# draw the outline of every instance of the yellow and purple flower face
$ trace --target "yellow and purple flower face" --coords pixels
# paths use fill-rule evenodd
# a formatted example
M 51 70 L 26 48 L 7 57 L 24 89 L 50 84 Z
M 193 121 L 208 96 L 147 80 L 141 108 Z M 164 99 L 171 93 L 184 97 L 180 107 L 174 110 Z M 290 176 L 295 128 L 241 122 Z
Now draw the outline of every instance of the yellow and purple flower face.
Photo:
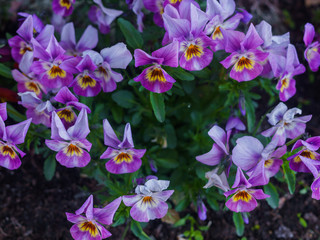
M 12 145 L 6 144 L 4 142 L 0 141 L 0 166 L 7 168 L 7 169 L 14 170 L 20 167 L 21 163 L 21 161 L 17 153 L 16 152 L 16 147 Z
M 173 190 L 162 191 L 167 189 L 169 185 L 169 181 L 150 179 L 143 185 L 138 185 L 135 190 L 136 195 L 131 195 L 123 196 L 123 201 L 126 206 L 132 206 L 131 211 L 130 209 L 130 214 L 134 220 L 141 222 L 147 222 L 157 218 L 161 218 L 165 216 L 168 210 L 168 205 L 164 202 L 173 194 Z
M 73 5 L 75 1 L 76 0 L 53 0 L 52 3 L 52 8 L 55 14 L 60 15 L 64 17 L 71 15 L 73 10 Z
M 304 56 L 305 58 L 308 62 L 310 69 L 315 72 L 318 71 L 320 64 L 320 43 L 317 41 L 313 42 L 315 35 L 315 30 L 313 25 L 309 23 L 306 23 L 305 28 L 304 36 L 303 39 L 306 47 L 307 47 L 304 53 Z
M 135 60 L 135 66 L 137 67 L 143 65 L 152 64 L 152 66 L 147 68 L 138 76 L 133 81 L 141 82 L 142 86 L 143 86 L 150 91 L 154 92 L 159 93 L 165 92 L 171 89 L 175 81 L 160 65 L 165 65 L 173 67 L 178 67 L 178 57 L 179 45 L 176 41 L 168 45 L 153 52 L 151 56 L 140 49 L 136 49 L 134 54 Z
M 66 212 L 67 220 L 75 224 L 71 227 L 70 232 L 74 239 L 99 240 L 104 239 L 111 236 L 111 233 L 101 224 L 111 225 L 113 220 L 114 215 L 118 208 L 121 202 L 121 197 L 116 199 L 107 205 L 103 208 L 93 208 L 93 197 L 94 196 L 90 195 L 83 205 L 74 213 L 76 214 Z

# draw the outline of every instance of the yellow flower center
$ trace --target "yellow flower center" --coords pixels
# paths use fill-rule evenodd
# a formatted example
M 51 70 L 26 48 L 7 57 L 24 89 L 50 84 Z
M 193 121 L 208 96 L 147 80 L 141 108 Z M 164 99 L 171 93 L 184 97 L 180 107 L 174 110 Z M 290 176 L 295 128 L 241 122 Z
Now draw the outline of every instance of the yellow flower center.
M 64 150 L 64 152 L 68 157 L 76 155 L 77 156 L 81 156 L 83 152 L 83 150 L 77 146 L 73 144 L 69 144 Z
M 147 77 L 148 81 L 153 82 L 157 81 L 165 83 L 166 81 L 166 80 L 163 73 L 161 68 L 155 67 L 153 68 L 151 68 L 147 70 L 146 79 Z
M 204 54 L 202 46 L 194 44 L 190 44 L 186 50 L 185 53 L 185 57 L 187 61 L 193 58 L 194 57 L 200 57 Z
M 12 159 L 16 157 L 16 153 L 15 152 L 10 146 L 6 145 L 2 145 L 1 147 L 0 145 L 0 151 L 3 156 L 5 156 L 9 155 Z
M 308 150 L 304 150 L 300 155 L 306 158 L 310 159 L 315 160 L 316 158 L 315 154 L 312 151 Z M 295 163 L 300 163 L 302 161 L 300 157 L 301 156 L 297 156 L 293 159 Z
M 78 82 L 82 89 L 86 89 L 88 86 L 93 87 L 96 85 L 96 80 L 95 80 L 89 76 L 87 75 L 85 75 L 81 77 L 78 80 Z
M 67 0 L 60 0 L 60 4 L 62 7 L 66 7 L 69 11 L 69 9 L 71 6 L 71 1 Z
M 219 39 L 223 39 L 223 36 L 219 25 L 218 27 L 216 27 L 212 35 L 212 39 L 214 40 L 218 38 Z
M 289 79 L 288 78 L 285 78 L 281 79 L 281 85 L 280 92 L 281 92 L 285 91 L 283 90 L 289 87 Z
M 49 79 L 55 79 L 57 77 L 65 78 L 66 76 L 66 72 L 58 66 L 57 65 L 53 65 L 49 71 L 48 70 Z
M 239 200 L 243 201 L 248 202 L 252 199 L 251 193 L 250 195 L 247 191 L 243 190 L 241 190 L 237 192 L 232 198 L 234 202 L 241 201 Z
M 132 155 L 124 152 L 119 153 L 115 158 L 114 161 L 116 164 L 121 164 L 122 162 L 131 163 L 133 160 Z
M 36 95 L 39 95 L 40 93 L 40 89 L 36 83 L 32 82 L 25 82 L 25 85 L 26 89 L 30 90 L 31 91 L 35 92 Z
M 96 225 L 90 221 L 86 221 L 88 222 L 83 222 L 78 225 L 78 226 L 80 230 L 80 231 L 85 232 L 89 232 L 89 233 L 92 237 L 96 237 L 99 233 L 98 229 Z
M 62 110 L 58 112 L 57 111 L 57 115 L 58 115 L 60 119 L 65 119 L 65 121 L 70 123 L 71 122 L 73 121 L 75 117 L 73 112 L 69 109 L 64 109 Z
M 253 69 L 254 65 L 254 61 L 246 57 L 243 56 L 236 62 L 235 66 L 235 70 L 238 72 L 242 72 L 244 69 L 245 68 L 250 70 Z

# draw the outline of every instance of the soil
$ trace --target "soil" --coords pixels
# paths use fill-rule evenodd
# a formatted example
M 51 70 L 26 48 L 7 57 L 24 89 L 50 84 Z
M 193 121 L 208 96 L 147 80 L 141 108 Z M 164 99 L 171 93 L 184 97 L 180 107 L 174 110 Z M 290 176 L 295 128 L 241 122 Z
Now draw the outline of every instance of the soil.
M 73 225 L 66 220 L 65 212 L 72 212 L 79 208 L 88 196 L 83 189 L 87 188 L 91 192 L 97 190 L 97 184 L 94 180 L 83 177 L 78 169 L 68 169 L 57 165 L 56 174 L 52 181 L 46 181 L 43 175 L 43 161 L 36 156 L 23 158 L 23 165 L 13 172 L 0 167 L 0 240 L 57 240 L 72 239 L 68 230 Z M 246 225 L 244 237 L 248 239 L 320 239 L 320 220 L 318 216 L 320 211 L 320 206 L 319 202 L 311 198 L 311 191 L 304 192 L 311 184 L 313 180 L 309 174 L 297 174 L 297 188 L 294 196 L 289 194 L 285 184 L 273 183 L 284 190 L 280 194 L 280 207 L 274 210 L 264 201 L 259 201 L 259 207 L 250 214 L 250 222 Z M 303 0 L 290 1 L 286 0 L 246 1 L 239 0 L 239 4 L 250 10 L 266 15 L 259 17 L 273 20 L 273 29 L 278 35 L 287 31 L 291 31 L 291 40 L 297 47 L 301 61 L 304 47 L 302 40 L 304 24 L 311 21 L 316 9 L 320 8 L 319 4 L 306 7 Z M 310 75 L 308 72 L 297 79 L 297 97 L 288 101 L 289 105 L 303 104 L 304 115 L 315 113 L 307 129 L 310 134 L 320 135 L 320 106 L 319 102 L 320 96 L 316 90 L 320 88 L 320 73 Z M 211 224 L 209 230 L 203 233 L 204 239 L 208 240 L 215 239 L 237 239 L 231 212 L 208 210 L 208 219 L 199 223 L 203 225 Z M 188 229 L 188 225 L 178 228 L 174 228 L 169 224 L 157 220 L 151 222 L 145 229 L 146 233 L 156 239 L 166 240 L 179 239 L 178 236 Z M 125 226 L 114 227 L 109 229 L 113 236 L 108 239 L 120 240 Z M 196 213 L 191 210 L 180 213 L 180 217 L 190 214 L 197 218 Z M 132 240 L 137 239 L 129 231 L 124 239 Z M 280 18 L 272 18 L 272 11 L 276 11 Z M 290 13 L 290 17 L 285 17 L 284 10 Z M 255 2 L 262 3 L 258 5 L 254 5 Z M 309 80 L 312 75 L 315 80 Z M 294 21 L 295 27 L 291 26 Z

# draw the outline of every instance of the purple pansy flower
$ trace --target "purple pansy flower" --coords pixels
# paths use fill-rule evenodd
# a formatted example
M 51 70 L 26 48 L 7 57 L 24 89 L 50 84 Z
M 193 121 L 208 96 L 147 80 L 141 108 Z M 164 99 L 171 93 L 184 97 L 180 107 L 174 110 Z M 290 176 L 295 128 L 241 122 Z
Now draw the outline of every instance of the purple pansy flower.
M 304 56 L 305 58 L 308 62 L 310 69 L 315 72 L 319 70 L 318 69 L 320 65 L 320 43 L 317 41 L 313 42 L 313 40 L 315 36 L 315 30 L 313 25 L 309 23 L 308 22 L 305 26 L 305 30 L 303 39 L 306 47 L 307 47 L 304 53 Z
M 88 125 L 88 121 L 86 109 L 82 109 L 74 125 L 66 130 L 61 120 L 58 115 L 54 112 L 52 113 L 51 136 L 51 140 L 45 140 L 45 144 L 52 150 L 57 152 L 56 159 L 60 164 L 69 168 L 78 167 L 85 167 L 89 163 L 91 159 L 90 154 L 86 151 L 90 151 L 92 145 L 86 138 L 90 131 Z
M 272 141 L 278 138 L 278 146 L 284 145 L 287 138 L 292 139 L 297 137 L 305 132 L 306 124 L 304 124 L 311 119 L 312 115 L 310 115 L 294 118 L 294 115 L 303 113 L 300 109 L 296 108 L 289 109 L 284 103 L 280 102 L 272 111 L 271 113 L 267 114 L 268 121 L 273 127 L 269 129 L 262 132 L 261 134 L 266 137 L 270 137 L 273 136 Z
M 32 123 L 37 124 L 42 124 L 48 127 L 52 126 L 51 125 L 51 117 L 52 113 L 55 109 L 52 105 L 50 101 L 46 101 L 44 102 L 36 96 L 35 92 L 25 92 L 23 93 L 18 93 L 18 94 L 21 98 L 20 104 L 26 108 L 27 108 L 26 115 L 28 118 L 32 118 Z
M 75 2 L 75 0 L 53 0 L 52 3 L 52 8 L 54 13 L 61 16 L 65 17 L 71 15 L 73 10 L 73 5 Z
M 154 15 L 153 19 L 155 23 L 156 24 L 161 27 L 165 26 L 163 24 L 163 22 L 162 15 L 164 11 L 164 0 L 143 0 L 143 3 L 146 9 L 154 13 Z
M 287 52 L 286 47 L 287 49 L 289 42 L 290 44 L 290 36 L 289 32 L 280 36 L 273 36 L 272 33 L 272 28 L 270 24 L 264 21 L 263 21 L 255 27 L 259 35 L 264 42 L 261 46 L 261 48 L 264 52 L 268 52 L 269 54 L 267 61 L 263 62 L 263 70 L 261 74 L 261 76 L 272 79 L 274 76 L 274 72 L 272 71 L 271 64 L 277 64 L 281 62 L 285 62 L 285 60 L 280 61 L 278 58 L 280 57 L 283 58 L 286 56 Z
M 66 107 L 55 110 L 58 116 L 59 116 L 63 123 L 66 128 L 66 129 L 73 125 L 75 122 L 77 118 L 77 116 L 73 110 L 73 107 L 77 109 L 80 112 L 82 108 L 86 109 L 87 113 L 91 113 L 91 111 L 89 107 L 84 104 L 79 102 L 79 101 L 70 91 L 67 87 L 63 87 L 56 95 L 54 98 L 54 100 L 61 103 L 66 105 Z
M 70 232 L 74 240 L 99 240 L 107 238 L 113 235 L 101 224 L 108 225 L 112 225 L 114 215 L 118 208 L 121 202 L 121 197 L 116 199 L 107 205 L 103 208 L 93 208 L 93 197 L 91 194 L 86 201 L 75 213 L 76 214 L 66 212 L 67 220 L 75 224 L 71 227 Z
M 302 147 L 302 149 L 295 154 L 286 159 L 290 161 L 289 165 L 291 169 L 297 172 L 311 172 L 314 176 L 317 179 L 320 168 L 320 154 L 316 152 L 319 149 L 320 145 L 320 138 L 318 135 L 317 137 L 313 137 L 309 138 L 305 141 L 303 140 L 299 140 L 296 142 L 292 148 L 292 151 L 297 148 Z
M 81 73 L 79 74 L 78 74 L 70 85 L 70 87 L 73 87 L 74 92 L 79 95 L 88 97 L 92 97 L 98 95 L 101 90 L 101 87 L 100 80 L 95 76 L 94 71 L 95 71 L 97 67 L 94 63 L 89 55 L 85 55 L 83 58 L 76 67 L 76 69 Z
M 95 48 L 98 42 L 98 33 L 97 29 L 96 29 L 90 25 L 86 28 L 77 44 L 76 41 L 74 25 L 71 21 L 70 23 L 65 24 L 61 32 L 61 37 L 60 44 L 66 51 L 65 55 L 76 56 L 81 56 L 84 51 L 89 50 Z
M 0 106 L 0 166 L 4 167 L 10 170 L 14 170 L 20 167 L 21 161 L 18 155 L 19 153 L 22 158 L 26 154 L 20 150 L 16 145 L 23 143 L 29 127 L 32 119 L 28 119 L 18 124 L 12 125 L 6 127 L 4 122 L 7 118 L 6 103 L 2 103 Z
M 264 199 L 270 197 L 269 195 L 265 194 L 264 194 L 263 190 L 259 189 L 249 189 L 252 185 L 248 182 L 241 169 L 238 167 L 234 185 L 231 187 L 236 189 L 223 193 L 227 197 L 233 195 L 226 203 L 226 206 L 231 210 L 235 212 L 249 212 L 253 210 L 257 207 L 257 203 L 256 199 L 261 200 L 259 199 Z
M 23 21 L 21 22 L 25 21 L 26 18 L 28 18 L 28 16 L 32 16 L 33 22 L 33 28 L 34 32 L 39 33 L 43 30 L 45 26 L 41 20 L 36 14 L 32 14 L 21 12 L 20 12 L 17 14 L 23 18 L 19 18 L 18 21 Z
M 18 69 L 14 69 L 13 71 L 12 69 L 12 75 L 13 77 L 18 83 L 17 87 L 19 92 L 21 93 L 30 91 L 35 93 L 37 97 L 42 98 L 42 93 L 47 93 L 46 89 L 44 87 L 40 82 L 39 79 L 40 77 L 31 71 L 29 70 L 25 71 L 23 68 L 21 73 Z
M 98 5 L 99 6 L 95 6 L 95 5 L 91 7 L 88 13 L 89 19 L 94 23 L 98 25 L 99 31 L 103 34 L 107 34 L 110 30 L 110 25 L 114 20 L 117 17 L 123 13 L 122 11 L 117 10 L 113 9 L 105 8 L 101 0 L 94 0 L 92 1 Z
M 205 221 L 207 218 L 207 209 L 203 201 L 202 200 L 198 200 L 200 201 L 197 201 L 197 208 L 198 216 L 200 220 Z
M 178 67 L 178 58 L 179 44 L 176 40 L 174 42 L 153 52 L 151 56 L 146 53 L 142 50 L 136 49 L 134 53 L 135 63 L 135 68 L 143 65 L 152 64 L 152 65 L 144 70 L 138 77 L 134 78 L 134 81 L 141 82 L 142 86 L 143 86 L 150 91 L 154 92 L 159 93 L 165 92 L 171 89 L 175 81 L 161 66 L 163 65 L 173 67 Z
M 124 132 L 123 140 L 121 143 L 116 135 L 107 119 L 104 119 L 103 123 L 104 133 L 104 144 L 108 147 L 106 151 L 100 156 L 100 159 L 110 159 L 106 164 L 106 169 L 110 172 L 116 174 L 120 174 L 129 173 L 137 171 L 140 167 L 142 163 L 141 159 L 147 150 L 143 149 L 134 149 L 134 146 L 132 137 L 131 128 L 129 123 L 126 124 Z
M 226 59 L 220 62 L 226 69 L 233 66 L 230 73 L 230 77 L 240 82 L 245 81 L 249 81 L 255 78 L 260 75 L 263 69 L 262 62 L 266 60 L 269 54 L 258 49 L 259 46 L 263 44 L 263 40 L 259 36 L 253 24 L 251 24 L 248 31 L 246 35 L 241 32 L 234 31 L 230 30 L 228 34 L 225 35 L 227 42 L 225 47 L 225 51 L 231 53 Z M 223 28 L 221 31 L 224 32 Z
M 168 205 L 164 202 L 173 194 L 174 190 L 162 191 L 168 188 L 170 181 L 152 179 L 147 181 L 144 185 L 138 185 L 135 190 L 136 195 L 131 195 L 123 196 L 123 201 L 126 206 L 132 206 L 130 213 L 131 217 L 135 220 L 141 222 L 147 222 L 154 219 L 161 218 L 165 216 L 168 210 Z
M 204 27 L 208 20 L 207 15 L 201 10 L 196 2 L 189 0 L 183 0 L 179 6 L 178 10 L 170 4 L 167 5 L 163 14 L 164 26 L 167 32 L 163 41 L 163 45 L 175 40 L 179 41 L 180 45 L 180 58 L 179 63 L 181 67 L 187 70 L 194 71 L 202 70 L 211 63 L 213 57 L 213 53 L 210 49 L 206 48 L 212 45 L 212 41 L 203 31 Z
M 301 74 L 305 72 L 305 68 L 299 61 L 295 47 L 289 43 L 287 50 L 287 57 L 285 58 L 281 56 L 270 55 L 269 58 L 272 68 L 275 77 L 280 78 L 276 86 L 276 89 L 279 90 L 279 96 L 281 101 L 286 101 L 293 96 L 296 92 L 295 81 L 293 78 L 296 74 L 297 75 Z
M 270 142 L 265 148 L 259 140 L 253 137 L 249 136 L 239 138 L 236 142 L 237 143 L 232 152 L 232 160 L 234 164 L 243 170 L 246 171 L 249 176 L 249 181 L 252 186 L 265 185 L 268 183 L 270 178 L 276 174 L 279 170 L 282 163 L 281 157 L 285 154 L 287 149 L 285 145 L 277 149 L 275 149 L 277 146 L 277 142 Z
M 77 73 L 78 71 L 75 67 L 81 59 L 80 57 L 73 57 L 64 55 L 65 51 L 59 44 L 54 36 L 52 36 L 49 43 L 47 48 L 45 49 L 38 45 L 34 46 L 37 51 L 34 55 L 40 59 L 32 63 L 31 70 L 38 75 L 42 75 L 41 79 L 41 83 L 49 90 L 62 88 L 64 86 L 68 86 L 72 82 L 73 78 L 73 73 Z
M 213 49 L 216 51 L 221 50 L 225 48 L 225 42 L 226 44 L 225 38 L 223 34 L 228 34 L 229 30 L 233 30 L 236 29 L 240 21 L 243 17 L 242 13 L 237 13 L 234 15 L 236 5 L 235 4 L 234 0 L 225 0 L 218 2 L 218 0 L 207 0 L 207 7 L 206 12 L 210 20 L 205 27 L 205 31 L 207 35 L 211 35 L 214 45 Z M 225 30 L 222 32 L 221 30 Z
M 208 134 L 215 142 L 213 145 L 211 150 L 207 153 L 196 157 L 196 160 L 204 164 L 211 166 L 218 165 L 221 161 L 223 159 L 230 154 L 229 147 L 229 140 L 231 132 L 231 131 L 226 132 L 220 127 L 216 125 L 209 130 Z
M 100 81 L 101 86 L 104 92 L 111 92 L 115 90 L 117 86 L 116 83 L 123 81 L 123 76 L 119 73 L 112 70 L 115 69 L 125 69 L 132 60 L 132 56 L 130 52 L 124 43 L 118 43 L 112 47 L 101 49 L 100 53 L 90 50 L 84 52 L 83 55 L 89 55 L 92 60 L 97 67 L 93 73 L 94 78 Z
M 30 14 L 24 21 L 17 31 L 18 35 L 11 38 L 8 42 L 11 48 L 11 54 L 13 59 L 19 63 L 19 69 L 26 68 L 25 65 L 30 66 L 30 62 L 32 63 L 34 57 L 34 53 L 38 50 L 34 46 L 35 43 L 45 48 L 46 48 L 48 44 L 50 39 L 54 32 L 54 29 L 52 25 L 46 25 L 38 35 L 36 38 L 33 37 L 34 31 L 33 17 Z

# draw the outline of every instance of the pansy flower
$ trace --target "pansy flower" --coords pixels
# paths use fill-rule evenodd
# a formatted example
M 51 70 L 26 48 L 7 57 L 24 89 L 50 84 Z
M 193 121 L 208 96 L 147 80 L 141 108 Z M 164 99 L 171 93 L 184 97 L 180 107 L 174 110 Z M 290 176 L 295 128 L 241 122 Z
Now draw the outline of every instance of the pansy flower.
M 75 2 L 75 0 L 53 0 L 52 3 L 52 8 L 54 13 L 61 16 L 65 17 L 71 15 L 73 10 L 73 5 Z
M 74 24 L 71 22 L 66 24 L 65 24 L 63 28 L 62 27 L 60 44 L 66 51 L 65 55 L 66 54 L 72 56 L 81 56 L 84 51 L 89 50 L 95 48 L 98 42 L 98 33 L 97 29 L 96 29 L 90 25 L 86 28 L 84 32 L 78 42 L 76 43 Z
M 178 10 L 169 4 L 165 8 L 164 15 L 163 13 L 164 26 L 167 32 L 163 41 L 163 45 L 176 40 L 180 43 L 179 63 L 182 68 L 191 71 L 196 71 L 201 70 L 211 63 L 213 56 L 213 52 L 208 47 L 212 45 L 212 41 L 203 31 L 204 27 L 208 20 L 207 15 L 201 10 L 196 2 L 188 0 L 183 0 L 179 6 Z
M 309 23 L 308 22 L 305 26 L 305 30 L 303 39 L 306 47 L 307 47 L 304 53 L 304 56 L 305 58 L 308 62 L 310 69 L 315 72 L 319 70 L 318 69 L 320 65 L 320 43 L 317 41 L 313 42 L 315 35 L 315 30 L 313 25 Z
M 225 192 L 229 190 L 231 190 L 230 189 L 225 172 L 222 172 L 222 173 L 218 175 L 218 173 L 219 167 L 217 167 L 211 171 L 205 173 L 205 178 L 209 179 L 208 180 L 208 183 L 202 188 L 209 188 L 213 186 L 217 187 L 221 189 Z
M 58 116 L 59 116 L 63 123 L 66 128 L 66 129 L 74 124 L 77 118 L 76 114 L 73 110 L 73 108 L 76 108 L 80 112 L 82 108 L 86 109 L 87 113 L 91 113 L 91 111 L 89 107 L 84 104 L 79 102 L 78 98 L 75 97 L 70 91 L 67 87 L 63 87 L 59 91 L 54 98 L 54 100 L 61 103 L 66 105 L 67 106 L 56 110 L 55 110 Z
M 262 132 L 261 134 L 266 137 L 270 137 L 273 136 L 272 141 L 278 138 L 278 146 L 284 145 L 287 138 L 293 139 L 304 133 L 306 128 L 306 122 L 310 121 L 312 115 L 308 115 L 300 117 L 295 118 L 294 116 L 297 114 L 301 114 L 303 112 L 297 108 L 293 108 L 288 110 L 288 107 L 284 103 L 280 102 L 272 111 L 271 113 L 267 114 L 268 121 L 273 127 L 269 129 Z
M 31 119 L 28 119 L 18 124 L 12 125 L 6 127 L 4 122 L 7 118 L 6 103 L 1 103 L 0 106 L 0 166 L 4 167 L 10 170 L 14 170 L 20 167 L 21 161 L 19 155 L 22 157 L 26 154 L 20 150 L 16 145 L 23 143 L 29 127 L 31 123 Z
M 313 177 L 317 178 L 320 168 L 320 154 L 316 152 L 319 149 L 320 145 L 320 137 L 318 136 L 316 137 L 311 137 L 304 141 L 305 140 L 299 140 L 293 145 L 292 150 L 292 151 L 298 148 L 302 147 L 300 151 L 299 151 L 295 154 L 286 159 L 290 161 L 289 165 L 291 169 L 297 172 L 310 172 L 315 176 Z
M 99 79 L 94 75 L 94 71 L 95 71 L 97 67 L 92 60 L 89 55 L 85 55 L 83 58 L 76 67 L 76 69 L 81 73 L 79 74 L 78 74 L 70 85 L 70 87 L 73 87 L 74 92 L 79 95 L 88 97 L 92 97 L 97 95 L 101 90 L 101 88 L 100 79 Z
M 52 140 L 45 140 L 45 144 L 52 150 L 58 152 L 56 156 L 56 160 L 62 165 L 69 168 L 78 167 L 85 167 L 89 163 L 91 159 L 90 154 L 86 151 L 90 151 L 92 145 L 86 138 L 90 131 L 88 125 L 88 119 L 86 110 L 82 109 L 74 125 L 66 129 L 56 112 L 52 112 L 51 137 Z
M 277 149 L 277 142 L 271 142 L 265 148 L 259 140 L 253 137 L 249 136 L 239 138 L 236 142 L 237 144 L 234 148 L 232 152 L 232 160 L 235 165 L 246 171 L 249 176 L 249 182 L 253 185 L 251 186 L 265 185 L 268 183 L 270 178 L 276 174 L 279 170 L 282 163 L 281 157 L 285 154 L 287 149 L 285 145 Z
M 39 58 L 39 60 L 32 63 L 31 69 L 35 74 L 41 75 L 41 83 L 49 90 L 62 88 L 64 86 L 68 86 L 72 82 L 73 78 L 73 73 L 77 73 L 78 71 L 75 67 L 81 59 L 80 57 L 73 57 L 64 55 L 65 51 L 59 44 L 54 36 L 52 36 L 46 50 L 39 45 L 35 45 L 35 49 L 38 49 L 34 56 Z
M 236 29 L 240 21 L 244 16 L 240 13 L 234 14 L 236 6 L 234 0 L 225 0 L 218 2 L 218 0 L 207 0 L 207 7 L 206 12 L 210 20 L 207 24 L 205 28 L 205 34 L 210 35 L 214 43 L 214 51 L 216 51 L 224 49 L 226 43 L 225 38 L 222 34 L 228 34 L 228 31 Z M 220 30 L 224 29 L 223 32 Z
M 141 159 L 147 150 L 143 149 L 134 149 L 134 146 L 132 137 L 131 128 L 129 123 L 126 124 L 124 132 L 123 140 L 121 143 L 116 135 L 107 119 L 104 119 L 103 123 L 104 135 L 104 144 L 108 147 L 106 151 L 100 156 L 100 159 L 110 159 L 105 165 L 107 170 L 112 173 L 116 174 L 120 174 L 129 173 L 137 171 L 140 167 L 142 163 Z
M 30 66 L 30 62 L 32 62 L 34 57 L 34 52 L 37 51 L 34 46 L 35 42 L 41 46 L 46 48 L 52 35 L 53 35 L 54 29 L 52 25 L 46 25 L 38 35 L 35 39 L 34 36 L 34 27 L 33 18 L 30 14 L 24 21 L 21 25 L 17 31 L 18 35 L 11 38 L 8 42 L 11 48 L 11 54 L 13 59 L 19 63 L 19 68 L 24 67 L 24 65 Z
M 286 57 L 288 44 L 290 43 L 290 36 L 289 32 L 279 36 L 273 36 L 272 33 L 272 28 L 270 24 L 264 21 L 260 21 L 262 22 L 256 26 L 256 30 L 259 35 L 263 41 L 263 44 L 261 45 L 261 49 L 265 52 L 269 53 L 267 60 L 263 62 L 263 70 L 261 74 L 261 76 L 271 79 L 275 76 L 274 75 L 273 68 L 271 68 L 271 64 L 275 65 L 276 64 L 280 64 L 280 62 L 283 66 L 286 60 L 284 58 Z M 283 60 L 279 60 L 280 57 Z
M 32 14 L 21 12 L 19 12 L 18 15 L 22 17 L 17 20 L 20 21 L 24 22 L 26 18 L 29 18 L 27 17 L 32 16 L 33 22 L 33 32 L 39 34 L 45 27 L 45 26 L 41 20 L 36 14 Z
M 198 216 L 200 220 L 205 221 L 207 218 L 207 209 L 203 201 L 202 200 L 198 200 L 200 201 L 197 201 L 197 208 Z
M 178 58 L 179 44 L 176 40 L 174 42 L 153 52 L 151 56 L 140 49 L 136 49 L 134 53 L 135 63 L 135 68 L 143 65 L 152 64 L 152 65 L 144 70 L 138 77 L 134 78 L 134 81 L 141 82 L 142 86 L 143 86 L 150 91 L 154 92 L 159 93 L 165 92 L 171 89 L 175 81 L 161 66 L 163 65 L 173 67 L 178 67 Z
M 259 199 L 264 199 L 269 197 L 271 196 L 266 194 L 260 189 L 255 189 L 249 188 L 252 186 L 248 181 L 244 175 L 241 169 L 238 167 L 234 184 L 233 184 L 232 188 L 236 188 L 223 194 L 227 197 L 231 195 L 233 196 L 226 202 L 226 206 L 231 210 L 235 212 L 249 212 L 253 210 L 257 207 L 257 203 L 256 199 L 261 200 Z
M 296 74 L 297 75 L 301 74 L 305 72 L 305 67 L 299 61 L 295 47 L 289 43 L 287 50 L 287 54 L 286 58 L 282 56 L 276 55 L 270 55 L 269 60 L 275 77 L 279 78 L 276 88 L 279 92 L 279 96 L 281 101 L 286 101 L 293 96 L 296 92 L 295 81 L 293 78 Z
M 98 5 L 98 6 L 95 5 L 91 7 L 88 13 L 89 19 L 94 23 L 98 25 L 99 31 L 103 34 L 107 34 L 110 30 L 110 25 L 114 20 L 117 17 L 123 13 L 122 11 L 117 10 L 113 9 L 105 8 L 101 0 L 94 0 L 92 1 Z
M 52 113 L 55 109 L 52 105 L 50 101 L 48 100 L 44 102 L 39 98 L 37 96 L 34 92 L 24 92 L 22 93 L 18 93 L 18 94 L 21 98 L 21 102 L 17 102 L 26 108 L 27 108 L 26 115 L 28 118 L 32 118 L 32 123 L 37 124 L 42 124 L 48 127 L 52 126 L 51 125 L 51 119 Z
M 168 206 L 166 202 L 171 195 L 173 194 L 174 190 L 163 191 L 168 188 L 170 181 L 152 179 L 147 181 L 144 185 L 138 185 L 135 190 L 136 195 L 129 195 L 123 196 L 123 201 L 126 206 L 132 206 L 130 213 L 131 217 L 135 220 L 141 222 L 147 222 L 154 219 L 161 218 L 165 216 L 168 210 Z
M 76 240 L 84 239 L 87 240 L 99 240 L 107 238 L 113 235 L 101 224 L 108 225 L 112 225 L 114 215 L 118 208 L 121 202 L 121 197 L 116 199 L 104 207 L 102 208 L 93 208 L 93 197 L 91 194 L 86 201 L 75 213 L 76 214 L 66 212 L 67 220 L 75 224 L 70 229 L 71 236 Z
M 269 54 L 258 49 L 259 46 L 263 44 L 263 40 L 259 36 L 252 23 L 246 35 L 241 32 L 235 31 L 230 30 L 226 36 L 227 44 L 226 42 L 225 51 L 231 53 L 226 59 L 220 62 L 223 66 L 227 69 L 232 66 L 230 73 L 230 77 L 240 82 L 245 81 L 249 81 L 255 78 L 260 75 L 263 69 L 262 63 L 266 60 Z
M 156 25 L 163 27 L 163 22 L 162 15 L 164 11 L 164 0 L 143 0 L 144 7 L 148 10 L 154 13 L 153 19 Z
M 99 53 L 92 50 L 88 50 L 83 53 L 83 56 L 89 55 L 96 67 L 93 73 L 93 79 L 98 79 L 104 92 L 111 92 L 115 90 L 117 86 L 116 82 L 120 82 L 123 80 L 123 76 L 119 73 L 112 69 L 126 69 L 128 65 L 132 60 L 132 56 L 130 52 L 124 43 L 118 43 L 111 47 L 102 49 Z

